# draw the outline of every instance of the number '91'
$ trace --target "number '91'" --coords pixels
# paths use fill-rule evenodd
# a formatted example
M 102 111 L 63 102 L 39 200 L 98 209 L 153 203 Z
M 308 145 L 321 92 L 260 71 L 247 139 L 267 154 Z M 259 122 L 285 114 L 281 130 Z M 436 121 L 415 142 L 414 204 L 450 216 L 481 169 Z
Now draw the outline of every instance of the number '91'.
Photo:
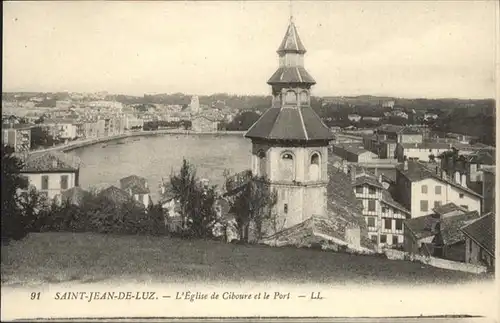
M 30 295 L 30 299 L 33 300 L 39 300 L 40 298 L 40 294 L 42 293 L 38 292 L 32 292 Z

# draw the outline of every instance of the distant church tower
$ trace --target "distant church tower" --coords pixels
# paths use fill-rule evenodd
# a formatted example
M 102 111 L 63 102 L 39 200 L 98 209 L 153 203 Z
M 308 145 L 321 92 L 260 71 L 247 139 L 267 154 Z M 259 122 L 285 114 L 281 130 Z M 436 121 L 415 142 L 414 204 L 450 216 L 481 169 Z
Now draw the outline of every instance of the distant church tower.
M 316 82 L 309 74 L 304 67 L 304 55 L 306 51 L 300 39 L 292 19 L 291 19 L 284 38 L 277 52 L 279 56 L 279 67 L 267 82 L 272 88 L 272 105 L 248 131 L 244 136 L 252 140 L 252 174 L 258 176 L 266 176 L 271 184 L 271 189 L 275 189 L 278 193 L 278 202 L 275 210 L 282 224 L 280 230 L 300 223 L 314 215 L 325 215 L 327 202 L 326 190 L 328 182 L 327 167 L 328 149 L 329 141 L 333 139 L 333 135 L 310 106 L 310 89 Z
M 190 104 L 190 109 L 193 114 L 196 114 L 200 112 L 200 107 L 199 100 L 198 96 L 192 96 Z

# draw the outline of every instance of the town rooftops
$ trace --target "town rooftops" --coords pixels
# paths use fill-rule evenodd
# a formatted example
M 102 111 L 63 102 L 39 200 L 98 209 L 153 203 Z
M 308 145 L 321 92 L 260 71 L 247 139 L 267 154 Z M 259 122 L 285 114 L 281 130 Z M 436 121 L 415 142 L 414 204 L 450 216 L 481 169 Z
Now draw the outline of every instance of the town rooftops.
M 461 228 L 461 231 L 468 237 L 474 241 L 487 251 L 492 257 L 495 257 L 495 213 L 488 213 L 471 223 L 467 224 Z
M 340 143 L 338 144 L 334 144 L 334 147 L 337 148 L 343 149 L 347 151 L 356 155 L 359 155 L 363 153 L 370 152 L 364 148 L 363 147 L 363 146 L 359 144 L 345 143 Z
M 309 107 L 298 107 L 290 108 L 272 107 L 267 110 L 251 127 L 244 136 L 248 138 L 275 140 L 312 141 L 328 141 L 333 140 L 333 135 L 328 127 L 327 128 L 316 113 Z
M 436 214 L 427 214 L 429 215 L 421 216 L 416 218 L 405 220 L 404 224 L 411 232 L 417 239 L 422 239 L 430 236 L 434 236 L 437 232 L 437 224 L 440 220 L 440 216 Z
M 461 211 L 464 213 L 467 211 L 463 208 L 459 206 L 458 207 L 455 203 L 449 202 L 451 203 L 444 204 L 432 209 L 436 214 L 443 215 L 453 212 L 457 211 Z
M 397 134 L 419 134 L 420 132 L 416 129 L 406 126 L 401 126 L 389 124 L 384 124 L 377 128 L 377 131 L 382 132 Z
M 30 129 L 37 126 L 36 124 L 27 124 L 19 123 L 7 124 L 3 123 L 2 126 L 2 130 L 7 130 L 11 129 L 16 130 L 25 130 Z
M 149 194 L 150 192 L 145 178 L 137 176 L 138 175 L 132 175 L 127 177 L 120 179 L 120 185 L 121 189 L 125 191 L 129 191 L 129 190 L 134 194 Z
M 480 194 L 470 189 L 452 181 L 444 178 L 439 174 L 429 168 L 429 166 L 417 161 L 407 161 L 407 169 L 405 169 L 404 164 L 396 166 L 397 172 L 405 177 L 412 182 L 416 182 L 427 179 L 434 179 L 444 183 L 446 183 L 471 195 L 482 198 Z M 433 167 L 438 167 L 439 171 L 439 167 L 433 164 Z
M 356 178 L 353 184 L 354 188 L 355 187 L 363 185 L 367 185 L 376 187 L 382 189 L 384 189 L 382 185 L 376 178 L 367 175 L 363 175 Z
M 203 118 L 210 121 L 215 122 L 221 121 L 223 118 L 218 113 L 202 112 L 201 113 L 195 114 L 192 117 L 192 119 L 196 119 Z
M 410 216 L 411 214 L 411 212 L 406 208 L 398 202 L 394 200 L 390 193 L 386 190 L 382 190 L 382 197 L 381 202 L 393 207 L 399 210 L 405 214 L 406 216 Z
M 452 145 L 447 143 L 433 142 L 423 142 L 421 143 L 400 143 L 401 147 L 405 148 L 406 149 L 451 149 Z
M 466 159 L 471 163 L 483 165 L 495 165 L 495 160 L 496 160 L 494 152 L 492 153 L 486 150 L 480 150 L 476 152 L 475 152 L 470 155 L 466 156 Z
M 107 198 L 108 199 L 115 203 L 119 204 L 127 202 L 132 200 L 129 194 L 125 191 L 115 186 L 111 186 L 99 192 L 98 196 Z
M 328 166 L 329 182 L 327 188 L 327 205 L 328 215 L 338 218 L 335 220 L 345 224 L 348 223 L 361 228 L 362 232 L 367 230 L 365 221 L 362 214 L 363 208 L 361 201 L 357 199 L 353 189 L 350 175 L 344 173 L 341 169 L 331 165 Z
M 24 161 L 24 166 L 21 170 L 21 172 L 28 173 L 59 172 L 77 172 L 81 164 L 80 159 L 75 156 L 60 152 L 56 151 L 48 151 L 50 152 L 38 153 L 34 153 L 26 157 Z
M 481 169 L 482 171 L 487 173 L 496 174 L 496 166 L 485 166 L 481 167 Z
M 296 53 L 303 54 L 307 52 L 298 34 L 295 24 L 291 20 L 290 22 L 285 35 L 276 53 L 283 54 L 288 52 L 291 53 Z
M 442 218 L 440 224 L 440 229 L 443 245 L 451 245 L 464 240 L 464 235 L 460 228 L 474 220 L 479 218 L 479 214 L 476 210 L 471 212 L 469 212 L 452 216 Z

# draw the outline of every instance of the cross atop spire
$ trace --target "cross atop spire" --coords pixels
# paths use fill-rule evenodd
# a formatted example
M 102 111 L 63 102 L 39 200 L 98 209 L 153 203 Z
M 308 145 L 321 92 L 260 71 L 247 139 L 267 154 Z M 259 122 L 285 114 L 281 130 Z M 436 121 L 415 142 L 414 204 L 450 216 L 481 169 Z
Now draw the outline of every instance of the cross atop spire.
M 292 0 L 289 0 L 289 6 L 290 18 L 290 22 L 293 22 L 293 13 Z

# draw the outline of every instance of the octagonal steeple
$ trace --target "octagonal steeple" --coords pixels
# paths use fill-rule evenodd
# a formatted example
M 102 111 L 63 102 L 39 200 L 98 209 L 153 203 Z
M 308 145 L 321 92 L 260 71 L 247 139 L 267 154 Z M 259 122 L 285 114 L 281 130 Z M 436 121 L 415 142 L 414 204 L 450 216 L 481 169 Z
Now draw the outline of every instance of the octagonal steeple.
M 310 106 L 310 89 L 316 82 L 304 67 L 304 56 L 306 50 L 298 34 L 297 29 L 291 18 L 286 33 L 277 52 L 279 56 L 279 67 L 267 82 L 272 88 L 273 101 L 272 105 L 248 131 L 245 136 L 252 139 L 279 140 L 304 142 L 321 142 L 326 145 L 334 136 Z

